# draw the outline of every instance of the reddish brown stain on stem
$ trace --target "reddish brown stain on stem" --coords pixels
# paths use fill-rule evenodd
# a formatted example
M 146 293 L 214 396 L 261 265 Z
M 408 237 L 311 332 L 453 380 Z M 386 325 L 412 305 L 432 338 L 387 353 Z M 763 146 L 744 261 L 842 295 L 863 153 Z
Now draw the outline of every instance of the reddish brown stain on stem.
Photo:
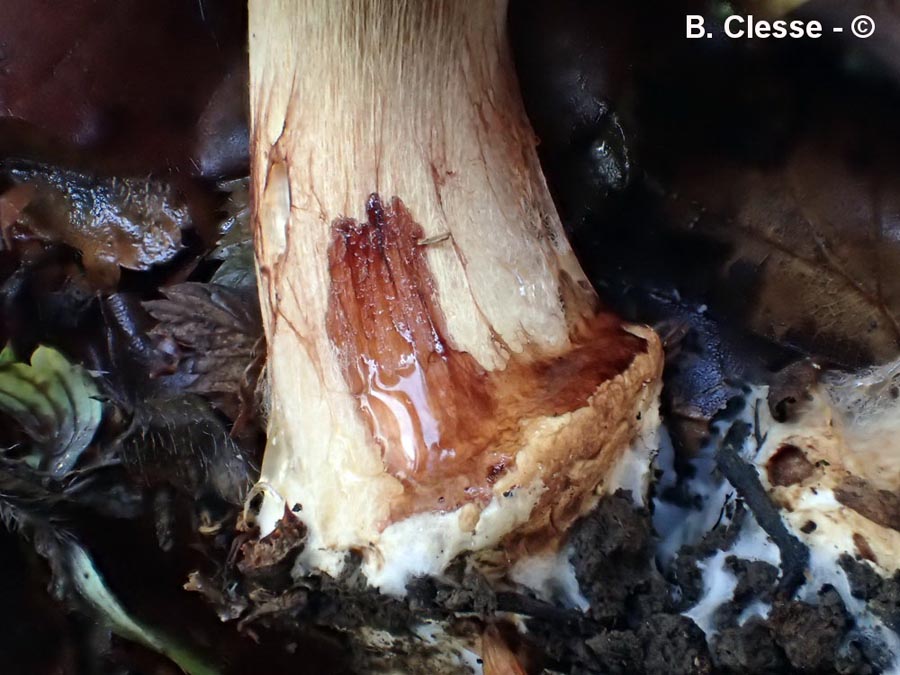
M 471 500 L 488 501 L 493 483 L 512 466 L 522 440 L 521 422 L 525 420 L 562 414 L 583 407 L 600 384 L 624 371 L 636 355 L 646 349 L 645 341 L 624 331 L 619 319 L 603 311 L 581 320 L 571 330 L 571 342 L 561 354 L 514 354 L 504 370 L 488 372 L 470 354 L 453 349 L 446 338 L 445 322 L 422 245 L 423 231 L 396 196 L 387 207 L 376 194 L 368 199 L 366 222 L 346 218 L 335 221 L 329 255 L 331 286 L 327 322 L 329 336 L 339 353 L 344 376 L 375 441 L 381 448 L 386 469 L 407 488 L 391 511 L 395 520 L 415 512 L 454 509 Z

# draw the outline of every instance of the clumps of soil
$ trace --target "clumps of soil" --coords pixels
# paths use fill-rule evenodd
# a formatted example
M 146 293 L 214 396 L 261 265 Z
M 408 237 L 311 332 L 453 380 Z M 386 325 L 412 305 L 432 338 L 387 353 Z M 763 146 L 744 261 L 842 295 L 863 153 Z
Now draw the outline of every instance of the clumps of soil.
M 725 507 L 727 519 L 713 528 L 697 543 L 683 545 L 668 571 L 669 580 L 679 589 L 681 600 L 679 604 L 680 609 L 685 610 L 698 602 L 704 592 L 701 568 L 697 564 L 719 551 L 729 549 L 737 539 L 746 518 L 747 512 L 740 502 L 729 502 Z
M 645 509 L 637 509 L 629 493 L 620 492 L 603 500 L 597 508 L 580 522 L 573 531 L 571 541 L 574 552 L 571 558 L 582 592 L 590 603 L 589 616 L 604 625 L 632 625 L 650 615 L 674 610 L 671 589 L 655 565 L 655 541 L 649 512 Z
M 752 600 L 767 602 L 773 601 L 779 573 L 778 568 L 764 561 L 748 561 L 731 555 L 726 561 L 726 566 L 737 577 L 738 582 L 734 592 L 734 601 L 746 605 Z
M 349 558 L 340 579 L 323 576 L 296 577 L 288 582 L 283 576 L 243 574 L 241 581 L 249 609 L 241 616 L 241 625 L 251 632 L 262 626 L 279 631 L 319 631 L 346 640 L 348 660 L 367 673 L 378 665 L 410 672 L 429 672 L 425 665 L 443 657 L 434 646 L 428 646 L 414 632 L 424 620 L 438 621 L 449 635 L 477 635 L 481 624 L 513 613 L 522 617 L 529 629 L 523 648 L 532 666 L 570 673 L 638 673 L 642 672 L 701 673 L 713 671 L 704 635 L 692 621 L 678 613 L 671 586 L 655 566 L 655 541 L 648 511 L 636 508 L 629 494 L 621 493 L 604 499 L 594 513 L 582 520 L 573 533 L 573 563 L 582 588 L 592 607 L 586 614 L 542 601 L 523 588 L 487 580 L 473 559 L 460 558 L 439 578 L 419 578 L 410 582 L 406 599 L 387 597 L 368 587 L 357 559 Z M 254 563 L 267 572 L 274 567 L 283 573 L 287 552 L 299 553 L 298 531 L 290 531 L 262 552 L 244 548 L 237 564 L 240 569 Z M 379 649 L 372 651 L 373 638 L 382 642 Z
M 868 564 L 855 559 L 848 554 L 844 554 L 838 561 L 847 575 L 853 596 L 866 602 L 869 609 L 885 622 L 887 626 L 896 632 L 900 633 L 900 572 L 895 572 L 891 578 L 884 578 L 879 574 Z
M 753 617 L 741 626 L 733 625 L 722 631 L 713 642 L 714 657 L 722 669 L 730 673 L 812 673 L 848 675 L 871 675 L 882 672 L 890 663 L 890 656 L 883 648 L 855 630 L 853 620 L 836 590 L 826 585 L 821 590 L 815 603 L 793 600 L 778 599 L 773 604 L 768 618 Z
M 737 578 L 732 601 L 722 605 L 715 613 L 714 622 L 717 632 L 710 640 L 710 657 L 716 672 L 740 674 L 775 673 L 838 673 L 842 675 L 881 673 L 891 661 L 883 646 L 859 633 L 839 594 L 829 586 L 822 587 L 815 601 L 807 602 L 793 599 L 780 582 L 780 569 L 764 561 L 751 561 L 729 555 L 725 560 L 725 569 Z M 720 551 L 727 551 L 734 543 L 749 513 L 741 500 L 727 505 L 723 523 L 713 529 L 697 544 L 683 547 L 670 568 L 667 579 L 681 592 L 680 611 L 693 606 L 703 594 L 702 572 L 697 564 Z M 848 572 L 855 595 L 867 601 L 873 612 L 881 601 L 883 619 L 890 625 L 887 615 L 900 597 L 900 583 L 882 580 L 869 566 L 847 557 L 842 566 L 857 568 L 856 578 Z M 767 616 L 745 616 L 746 610 L 758 602 L 769 608 Z
M 717 609 L 715 616 L 716 626 L 727 628 L 738 625 L 742 613 L 754 602 L 771 603 L 774 599 L 778 580 L 779 572 L 776 567 L 763 561 L 750 561 L 733 556 L 729 556 L 725 561 L 725 566 L 737 579 L 732 601 L 724 604 Z
M 340 577 L 299 574 L 294 564 L 303 547 L 305 531 L 293 525 L 298 522 L 287 510 L 273 534 L 251 545 L 243 544 L 238 553 L 236 567 L 240 574 L 228 577 L 231 593 L 227 596 L 230 606 L 243 607 L 239 622 L 241 629 L 253 636 L 262 631 L 289 636 L 313 637 L 340 642 L 348 673 L 404 672 L 413 675 L 470 675 L 470 671 L 445 644 L 451 635 L 465 645 L 480 635 L 483 623 L 498 611 L 499 597 L 486 579 L 466 560 L 461 558 L 440 579 L 422 578 L 410 582 L 407 596 L 401 599 L 382 594 L 368 584 L 361 570 L 361 557 L 349 554 Z M 415 630 L 428 620 L 439 623 L 446 638 L 430 643 Z M 208 592 L 200 588 L 212 602 L 217 599 Z M 235 587 L 240 598 L 235 601 Z M 277 532 L 282 534 L 269 541 Z
M 642 623 L 638 633 L 644 646 L 643 673 L 689 673 L 702 674 L 712 672 L 712 666 L 706 645 L 704 634 L 693 621 L 684 616 L 659 614 Z
M 613 675 L 639 673 L 712 673 L 712 667 L 702 631 L 689 618 L 671 614 L 657 614 L 642 622 L 633 630 L 603 630 L 585 641 L 585 647 L 576 663 L 567 672 L 579 674 L 600 673 Z
M 238 568 L 256 562 L 263 574 L 242 574 L 245 609 L 239 621 L 251 633 L 260 625 L 287 634 L 306 633 L 344 642 L 350 672 L 467 673 L 467 667 L 447 657 L 446 641 L 472 642 L 489 623 L 517 614 L 528 628 L 516 648 L 531 671 L 585 674 L 690 673 L 832 673 L 840 675 L 876 675 L 889 665 L 889 654 L 859 632 L 838 593 L 827 585 L 811 603 L 792 599 L 780 584 L 780 569 L 768 563 L 729 556 L 724 565 L 737 580 L 732 601 L 721 606 L 714 617 L 717 633 L 710 638 L 683 612 L 695 604 L 704 593 L 700 562 L 733 545 L 749 513 L 740 501 L 729 503 L 724 521 L 696 545 L 683 547 L 665 576 L 656 564 L 656 538 L 649 511 L 635 506 L 630 494 L 623 492 L 604 498 L 595 510 L 576 525 L 571 535 L 572 561 L 582 592 L 591 605 L 587 612 L 555 606 L 535 597 L 526 589 L 485 577 L 474 558 L 459 557 L 443 576 L 411 580 L 403 600 L 385 596 L 367 586 L 358 558 L 350 557 L 340 578 L 283 576 L 286 563 L 302 549 L 303 531 L 291 527 L 287 513 L 283 536 L 267 543 L 266 550 L 244 549 Z M 867 565 L 847 557 L 840 562 L 848 574 L 853 592 L 893 627 L 900 616 L 900 576 L 885 581 Z M 445 635 L 430 645 L 415 631 L 425 620 L 439 623 Z M 766 616 L 745 617 L 746 610 L 758 602 L 770 608 Z
M 774 600 L 767 618 L 754 616 L 741 623 L 738 619 L 748 596 L 741 595 L 754 580 L 762 583 L 759 588 L 750 592 L 750 597 L 760 599 L 766 596 L 764 581 L 774 569 L 754 568 L 757 563 L 730 558 L 730 566 L 738 578 L 734 607 L 725 604 L 715 616 L 721 629 L 711 640 L 711 656 L 718 670 L 725 673 L 752 675 L 759 673 L 806 673 L 852 675 L 867 675 L 882 672 L 891 660 L 882 647 L 855 631 L 854 623 L 838 593 L 832 587 L 824 586 L 815 603 L 779 598 Z
M 837 648 L 848 629 L 850 621 L 842 601 L 835 590 L 828 588 L 820 595 L 818 605 L 797 601 L 780 602 L 773 606 L 769 621 L 776 642 L 784 651 L 789 662 L 800 671 L 815 672 L 827 672 L 836 662 Z
M 741 626 L 735 626 L 722 630 L 713 643 L 713 651 L 718 667 L 727 673 L 745 673 L 750 674 L 783 673 L 789 670 L 787 660 L 782 649 L 776 643 L 771 630 L 764 620 L 754 616 Z
M 535 640 L 565 673 L 640 673 L 644 672 L 693 673 L 712 672 L 712 664 L 704 635 L 691 619 L 680 615 L 675 588 L 661 574 L 655 563 L 655 535 L 652 529 L 650 513 L 646 509 L 636 508 L 630 494 L 621 491 L 602 500 L 596 509 L 576 525 L 571 540 L 573 551 L 571 558 L 582 592 L 591 605 L 587 613 L 591 621 L 580 626 L 582 632 L 574 632 L 568 627 L 534 619 L 527 622 Z

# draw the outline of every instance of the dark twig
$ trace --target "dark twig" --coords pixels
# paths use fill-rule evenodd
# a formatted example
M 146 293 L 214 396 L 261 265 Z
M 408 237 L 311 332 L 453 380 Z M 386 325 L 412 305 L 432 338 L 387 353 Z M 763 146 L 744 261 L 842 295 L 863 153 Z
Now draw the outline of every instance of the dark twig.
M 716 454 L 716 462 L 719 469 L 728 481 L 732 484 L 762 528 L 779 548 L 781 555 L 781 578 L 779 586 L 780 593 L 791 598 L 805 580 L 805 572 L 808 564 L 809 552 L 805 545 L 788 531 L 776 507 L 769 498 L 759 479 L 755 468 L 742 459 L 740 449 L 744 441 L 750 435 L 750 425 L 737 421 L 729 430 Z

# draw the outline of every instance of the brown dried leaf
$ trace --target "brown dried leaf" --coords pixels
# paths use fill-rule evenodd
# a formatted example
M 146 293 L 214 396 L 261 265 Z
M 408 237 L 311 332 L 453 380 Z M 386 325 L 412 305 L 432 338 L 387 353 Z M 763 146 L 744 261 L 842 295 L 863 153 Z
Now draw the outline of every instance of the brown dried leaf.
M 241 573 L 257 582 L 265 581 L 267 586 L 276 585 L 279 578 L 286 587 L 290 582 L 290 572 L 296 557 L 306 545 L 307 528 L 286 506 L 282 517 L 277 523 L 274 530 L 264 537 L 250 539 L 241 546 L 237 563 L 237 568 Z
M 482 649 L 483 671 L 484 675 L 525 675 L 526 671 L 519 662 L 517 657 L 507 645 L 500 633 L 495 626 L 490 625 L 485 630 L 482 636 Z
M 894 188 L 900 175 L 899 167 L 876 162 L 853 164 L 847 147 L 819 142 L 800 145 L 782 166 L 768 171 L 711 162 L 700 169 L 684 172 L 678 181 L 683 199 L 692 201 L 693 216 L 684 220 L 684 228 L 728 245 L 732 254 L 720 266 L 722 293 L 732 296 L 725 302 L 736 310 L 750 329 L 770 339 L 849 365 L 886 361 L 900 353 L 900 192 Z
M 144 306 L 160 324 L 151 331 L 157 335 L 170 337 L 187 350 L 178 366 L 179 371 L 197 376 L 186 390 L 209 398 L 229 417 L 236 419 L 252 397 L 247 396 L 248 389 L 253 392 L 263 363 L 262 326 L 256 292 L 244 292 L 216 284 L 184 283 L 161 290 L 166 298 L 147 302 Z
M 191 217 L 187 204 L 170 183 L 154 179 L 112 178 L 98 178 L 73 171 L 36 165 L 10 169 L 9 174 L 16 184 L 12 190 L 30 188 L 33 192 L 27 205 L 18 219 L 19 226 L 36 238 L 70 246 L 81 252 L 85 268 L 94 281 L 105 286 L 113 286 L 119 278 L 119 266 L 137 270 L 149 269 L 152 265 L 170 261 L 182 249 L 182 230 L 191 226 Z
M 900 531 L 900 495 L 890 491 L 881 489 L 865 480 L 856 476 L 848 475 L 836 488 L 834 492 L 837 500 L 846 506 L 856 511 L 866 518 L 884 527 Z

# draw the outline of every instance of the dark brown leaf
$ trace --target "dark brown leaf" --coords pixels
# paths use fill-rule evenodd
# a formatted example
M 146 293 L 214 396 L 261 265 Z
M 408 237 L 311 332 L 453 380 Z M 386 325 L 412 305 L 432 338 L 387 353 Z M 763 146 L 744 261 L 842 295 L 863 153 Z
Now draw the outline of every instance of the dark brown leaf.
M 880 489 L 861 478 L 854 476 L 848 476 L 834 490 L 836 499 L 844 505 L 856 511 L 866 518 L 884 527 L 900 531 L 900 496 L 887 490 Z
M 186 283 L 163 289 L 166 299 L 145 302 L 146 309 L 160 323 L 152 332 L 157 335 L 171 337 L 186 350 L 178 367 L 179 371 L 197 376 L 186 391 L 208 396 L 227 415 L 233 419 L 237 418 L 243 405 L 247 403 L 247 389 L 254 391 L 261 364 L 260 355 L 264 352 L 261 321 L 256 293 L 241 291 L 214 284 Z
M 719 277 L 749 329 L 767 338 L 849 365 L 886 361 L 900 353 L 900 216 L 900 191 L 895 190 L 900 169 L 894 164 L 854 162 L 850 150 L 840 144 L 821 141 L 802 144 L 790 155 L 784 166 L 768 171 L 715 161 L 682 173 L 678 183 L 682 190 L 677 203 L 691 214 L 681 213 L 683 228 L 726 245 L 732 253 L 720 262 Z
M 34 237 L 46 241 L 65 244 L 81 252 L 84 265 L 89 275 L 102 286 L 113 286 L 119 278 L 119 266 L 136 270 L 145 270 L 156 264 L 170 261 L 182 248 L 182 231 L 191 226 L 191 214 L 186 202 L 170 183 L 156 179 L 98 178 L 77 172 L 29 164 L 9 170 L 9 175 L 16 184 L 12 191 L 30 188 L 33 192 L 18 218 L 18 226 Z
M 283 515 L 272 532 L 262 538 L 249 540 L 241 546 L 237 567 L 246 576 L 267 587 L 287 587 L 290 583 L 290 573 L 296 557 L 306 545 L 306 527 L 286 506 Z

